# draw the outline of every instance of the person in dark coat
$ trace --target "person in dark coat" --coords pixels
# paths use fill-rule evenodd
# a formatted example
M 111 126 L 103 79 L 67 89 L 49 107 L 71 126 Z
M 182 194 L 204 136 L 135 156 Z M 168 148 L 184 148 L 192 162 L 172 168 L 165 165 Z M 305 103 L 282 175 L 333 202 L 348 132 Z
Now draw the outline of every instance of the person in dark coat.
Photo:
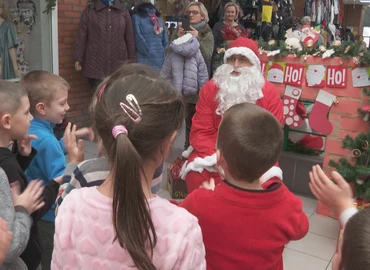
M 133 28 L 130 14 L 123 4 L 123 0 L 88 0 L 87 5 L 81 16 L 74 55 L 75 59 L 75 69 L 82 72 L 88 79 L 91 87 L 94 90 L 104 77 L 111 74 L 121 65 L 128 60 L 136 63 L 136 52 Z

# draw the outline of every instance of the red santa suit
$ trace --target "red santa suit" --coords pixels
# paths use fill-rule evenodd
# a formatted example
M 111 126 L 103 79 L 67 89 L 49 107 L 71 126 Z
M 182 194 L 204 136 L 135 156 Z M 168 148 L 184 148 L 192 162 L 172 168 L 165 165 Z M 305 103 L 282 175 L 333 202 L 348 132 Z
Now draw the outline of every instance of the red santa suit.
M 184 151 L 183 156 L 189 159 L 185 162 L 180 175 L 186 182 L 189 194 L 200 186 L 205 181 L 209 181 L 210 178 L 214 178 L 216 184 L 220 183 L 221 179 L 215 168 L 216 160 L 216 145 L 218 130 L 222 116 L 216 113 L 219 103 L 217 99 L 217 95 L 219 88 L 213 79 L 204 85 L 199 94 L 199 99 L 196 108 L 196 112 L 192 120 L 192 127 L 190 133 L 190 151 Z M 262 89 L 263 97 L 257 100 L 255 104 L 273 113 L 280 123 L 283 123 L 283 106 L 279 92 L 273 84 L 266 80 Z M 230 46 L 225 55 L 225 63 L 227 58 L 234 54 L 243 55 L 250 59 L 252 64 L 259 67 L 258 52 L 258 47 L 256 43 L 244 38 L 237 38 Z M 276 178 L 282 181 L 282 171 L 278 166 L 274 166 L 260 178 L 261 184 Z M 240 39 L 248 41 L 248 47 L 241 46 Z

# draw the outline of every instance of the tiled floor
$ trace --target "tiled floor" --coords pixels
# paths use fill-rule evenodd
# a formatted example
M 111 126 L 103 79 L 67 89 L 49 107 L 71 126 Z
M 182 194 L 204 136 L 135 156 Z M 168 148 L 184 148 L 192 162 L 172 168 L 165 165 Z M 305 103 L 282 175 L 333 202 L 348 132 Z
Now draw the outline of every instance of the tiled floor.
M 315 211 L 317 201 L 313 199 L 304 197 L 300 197 L 303 202 L 303 209 L 309 218 L 310 226 L 309 233 L 302 240 L 290 242 L 286 247 L 283 256 L 285 270 L 332 270 L 331 261 L 335 252 L 339 227 L 338 221 L 334 219 L 316 215 Z M 167 160 L 172 162 L 177 157 L 181 155 L 181 149 L 183 148 L 184 134 L 183 130 L 181 130 L 174 144 L 173 149 Z M 97 147 L 95 143 L 86 142 L 84 143 L 85 155 L 85 159 L 96 157 L 97 153 Z M 163 198 L 170 199 L 170 195 L 166 188 L 166 179 L 163 179 L 161 189 L 157 194 Z

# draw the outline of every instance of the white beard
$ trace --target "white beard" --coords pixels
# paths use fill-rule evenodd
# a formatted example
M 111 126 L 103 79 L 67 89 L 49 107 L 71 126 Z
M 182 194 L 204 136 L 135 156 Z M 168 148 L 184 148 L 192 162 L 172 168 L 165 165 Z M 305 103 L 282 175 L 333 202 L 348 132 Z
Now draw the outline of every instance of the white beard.
M 255 104 L 257 100 L 263 98 L 262 88 L 264 87 L 265 80 L 259 68 L 253 66 L 234 69 L 231 65 L 227 64 L 222 64 L 216 71 L 214 77 L 214 81 L 216 85 L 219 89 L 216 97 L 219 104 L 216 113 L 219 115 L 223 115 L 231 106 L 242 103 L 250 103 Z M 241 74 L 235 76 L 231 74 L 234 70 Z

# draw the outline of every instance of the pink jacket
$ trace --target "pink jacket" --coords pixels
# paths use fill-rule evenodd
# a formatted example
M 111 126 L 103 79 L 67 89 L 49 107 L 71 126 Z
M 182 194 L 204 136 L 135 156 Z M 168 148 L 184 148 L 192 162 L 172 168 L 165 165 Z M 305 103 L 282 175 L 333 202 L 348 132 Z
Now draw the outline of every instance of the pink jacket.
M 134 264 L 128 252 L 121 247 L 117 241 L 113 242 L 115 236 L 111 218 L 112 212 L 112 199 L 101 194 L 95 187 L 74 190 L 66 197 L 59 209 L 55 224 L 54 247 L 51 269 L 127 269 Z M 184 209 L 178 207 L 159 197 L 148 200 L 158 240 L 153 253 L 153 262 L 157 269 L 169 270 L 174 269 L 188 270 L 193 269 L 206 269 L 205 250 L 202 239 L 202 234 L 196 218 Z

